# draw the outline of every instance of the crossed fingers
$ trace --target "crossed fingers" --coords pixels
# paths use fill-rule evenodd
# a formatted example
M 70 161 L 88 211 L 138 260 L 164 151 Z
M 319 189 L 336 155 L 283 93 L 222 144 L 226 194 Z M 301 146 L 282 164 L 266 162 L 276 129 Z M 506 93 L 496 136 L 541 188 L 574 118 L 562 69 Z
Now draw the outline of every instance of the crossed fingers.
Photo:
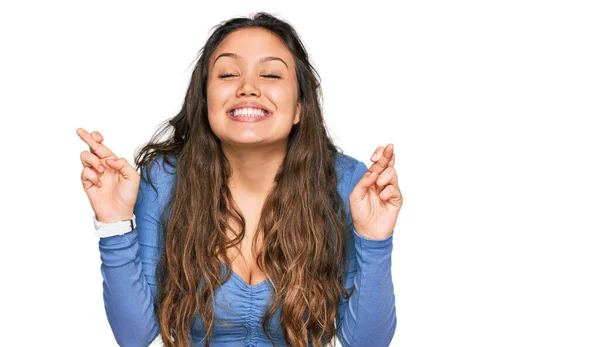
M 78 128 L 77 131 L 78 136 L 89 146 L 89 151 L 86 150 L 81 152 L 80 157 L 81 162 L 84 167 L 95 169 L 99 173 L 103 172 L 105 168 L 102 161 L 108 158 L 116 158 L 112 151 L 102 144 L 103 137 L 98 131 L 93 131 L 91 134 L 82 128 Z
M 82 128 L 78 128 L 77 133 L 82 140 L 89 146 L 90 152 L 96 156 L 100 159 L 105 159 L 111 157 L 116 157 L 113 152 L 108 149 L 107 147 L 102 144 L 103 138 L 99 132 L 95 131 L 91 134 Z
M 378 175 L 376 182 L 375 182 L 380 191 L 388 185 L 391 185 L 399 189 L 398 182 L 398 178 L 394 168 L 395 160 L 395 154 L 393 150 L 393 144 L 389 144 L 385 147 L 379 146 L 371 157 L 371 161 L 374 162 L 368 170 L 368 171 Z

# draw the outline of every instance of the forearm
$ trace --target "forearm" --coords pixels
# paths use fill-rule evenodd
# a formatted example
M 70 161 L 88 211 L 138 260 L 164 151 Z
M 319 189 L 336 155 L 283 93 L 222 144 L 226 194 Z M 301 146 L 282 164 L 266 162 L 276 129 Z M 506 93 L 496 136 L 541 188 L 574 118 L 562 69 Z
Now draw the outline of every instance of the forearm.
M 356 261 L 354 277 L 349 282 L 356 287 L 348 302 L 343 305 L 343 311 L 338 337 L 343 346 L 388 346 L 394 334 L 396 326 L 396 320 L 395 299 L 391 273 L 391 267 L 392 235 L 385 240 L 371 240 L 361 237 L 353 229 L 353 235 L 356 252 Z
M 153 300 L 156 289 L 153 276 L 149 282 L 143 271 L 142 264 L 143 260 L 140 256 L 136 230 L 120 236 L 116 236 L 100 239 L 99 246 L 102 263 L 101 268 L 103 283 L 104 300 L 107 317 L 116 340 L 122 346 L 148 346 L 158 334 L 159 327 L 154 310 Z

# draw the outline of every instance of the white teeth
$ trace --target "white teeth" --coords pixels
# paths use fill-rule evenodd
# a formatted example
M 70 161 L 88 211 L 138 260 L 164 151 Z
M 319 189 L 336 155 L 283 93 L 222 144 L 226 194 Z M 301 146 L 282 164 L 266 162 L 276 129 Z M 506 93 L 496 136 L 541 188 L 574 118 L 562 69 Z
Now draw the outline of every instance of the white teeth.
M 247 108 L 243 108 L 241 109 L 237 109 L 233 111 L 234 118 L 235 117 L 245 116 L 258 117 L 263 117 L 267 115 L 267 112 L 261 109 Z

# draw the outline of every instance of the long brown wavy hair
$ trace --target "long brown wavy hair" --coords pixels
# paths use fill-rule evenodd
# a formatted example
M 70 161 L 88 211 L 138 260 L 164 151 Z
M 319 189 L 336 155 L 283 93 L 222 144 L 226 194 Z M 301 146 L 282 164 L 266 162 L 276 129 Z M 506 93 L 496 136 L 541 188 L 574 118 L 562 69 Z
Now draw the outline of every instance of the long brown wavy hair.
M 189 346 L 194 315 L 199 314 L 206 329 L 206 345 L 210 347 L 210 335 L 215 319 L 214 314 L 215 290 L 231 276 L 231 262 L 226 255 L 226 250 L 240 243 L 245 235 L 245 219 L 233 201 L 227 182 L 231 174 L 231 167 L 222 150 L 220 140 L 209 127 L 207 101 L 207 82 L 209 58 L 222 40 L 235 30 L 251 27 L 262 27 L 277 35 L 292 53 L 295 61 L 301 112 L 299 124 L 293 126 L 289 134 L 286 155 L 275 177 L 275 183 L 264 204 L 253 241 L 262 233 L 263 242 L 257 257 L 258 267 L 266 274 L 272 288 L 269 306 L 261 324 L 266 335 L 275 346 L 269 331 L 269 320 L 281 306 L 280 320 L 287 345 L 306 346 L 311 341 L 316 347 L 330 343 L 337 333 L 335 318 L 340 298 L 347 299 L 351 293 L 345 291 L 344 284 L 348 263 L 346 249 L 349 239 L 349 228 L 344 201 L 338 193 L 334 158 L 341 150 L 332 143 L 322 115 L 322 98 L 319 75 L 309 61 L 308 55 L 297 33 L 291 25 L 269 14 L 261 12 L 249 18 L 233 18 L 215 27 L 199 54 L 182 107 L 178 114 L 161 125 L 148 143 L 134 156 L 137 170 L 144 167 L 151 185 L 155 187 L 150 177 L 151 166 L 158 155 L 164 157 L 163 163 L 176 169 L 176 183 L 161 219 L 160 239 L 164 244 L 157 270 L 157 289 L 155 309 L 160 325 L 160 335 L 166 347 Z M 226 261 L 226 276 L 222 278 L 219 256 Z M 237 235 L 228 220 L 238 223 L 241 231 Z M 237 237 L 228 240 L 227 230 L 232 231 Z

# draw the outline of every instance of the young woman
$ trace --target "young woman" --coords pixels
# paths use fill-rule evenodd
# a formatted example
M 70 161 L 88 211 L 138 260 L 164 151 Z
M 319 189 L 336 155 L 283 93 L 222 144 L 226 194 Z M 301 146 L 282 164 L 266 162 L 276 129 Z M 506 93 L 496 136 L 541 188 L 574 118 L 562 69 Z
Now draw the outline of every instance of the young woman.
M 391 268 L 392 234 L 403 200 L 398 185 L 392 144 L 375 149 L 370 168 L 340 151 L 330 140 L 322 115 L 319 79 L 297 34 L 289 24 L 265 13 L 260 13 L 251 18 L 234 18 L 216 27 L 200 53 L 181 111 L 160 129 L 135 157 L 136 168 L 104 147 L 102 134 L 77 128 L 77 133 L 91 150 L 82 152 L 82 183 L 94 212 L 101 257 L 105 307 L 110 325 L 120 346 L 147 346 L 159 333 L 165 346 L 323 346 L 337 336 L 343 346 L 388 346 L 397 327 Z

